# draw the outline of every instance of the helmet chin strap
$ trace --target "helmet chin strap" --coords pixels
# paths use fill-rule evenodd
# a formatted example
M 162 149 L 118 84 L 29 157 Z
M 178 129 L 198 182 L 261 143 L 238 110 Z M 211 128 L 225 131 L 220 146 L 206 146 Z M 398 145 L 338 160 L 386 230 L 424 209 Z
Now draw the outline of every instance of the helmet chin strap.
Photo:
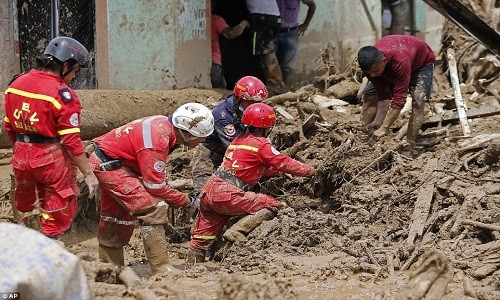
M 263 136 L 267 138 L 270 134 L 272 130 L 272 127 L 267 128 L 263 129 Z
M 60 73 L 60 77 L 64 80 L 65 77 L 79 66 L 79 65 L 80 64 L 76 63 L 70 67 L 68 71 L 67 72 L 63 72 L 64 68 L 64 62 L 63 64 L 63 68 Z

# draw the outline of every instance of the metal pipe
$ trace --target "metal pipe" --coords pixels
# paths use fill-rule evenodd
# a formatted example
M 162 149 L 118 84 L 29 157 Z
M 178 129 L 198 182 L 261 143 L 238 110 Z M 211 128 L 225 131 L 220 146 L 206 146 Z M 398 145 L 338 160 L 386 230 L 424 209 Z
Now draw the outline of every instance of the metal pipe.
M 51 16 L 50 14 L 51 20 L 51 39 L 55 38 L 55 37 L 59 36 L 59 0 L 51 0 Z

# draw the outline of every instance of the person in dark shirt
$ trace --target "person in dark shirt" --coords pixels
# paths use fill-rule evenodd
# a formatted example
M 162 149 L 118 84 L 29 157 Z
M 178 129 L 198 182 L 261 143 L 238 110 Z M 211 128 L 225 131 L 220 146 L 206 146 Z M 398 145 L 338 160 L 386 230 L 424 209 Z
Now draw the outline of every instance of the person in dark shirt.
M 396 120 L 405 104 L 408 90 L 413 98 L 411 116 L 409 122 L 407 141 L 412 147 L 424 118 L 424 103 L 430 99 L 432 88 L 435 55 L 427 43 L 413 36 L 399 35 L 389 35 L 381 39 L 372 46 L 362 47 L 358 52 L 358 63 L 364 74 L 368 78 L 369 82 L 363 92 L 363 104 L 361 120 L 364 126 L 364 130 L 369 133 L 373 132 L 375 140 L 387 134 L 391 126 Z

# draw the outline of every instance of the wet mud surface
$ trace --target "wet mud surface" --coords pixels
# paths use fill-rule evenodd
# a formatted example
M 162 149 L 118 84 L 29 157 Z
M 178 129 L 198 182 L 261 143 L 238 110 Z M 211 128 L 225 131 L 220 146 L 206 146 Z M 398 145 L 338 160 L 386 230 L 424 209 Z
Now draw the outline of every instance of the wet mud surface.
M 403 112 L 387 136 L 375 141 L 360 130 L 360 104 L 351 96 L 359 87 L 359 83 L 346 79 L 350 75 L 328 74 L 322 82 L 268 102 L 277 110 L 278 122 L 270 137 L 275 147 L 297 159 L 314 165 L 319 171 L 313 178 L 292 178 L 284 176 L 261 181 L 257 188 L 261 192 L 272 195 L 288 205 L 274 219 L 265 222 L 249 235 L 249 241 L 220 246 L 209 261 L 187 267 L 183 259 L 192 219 L 180 210 L 175 212 L 175 221 L 165 229 L 170 242 L 169 256 L 179 273 L 152 276 L 145 256 L 139 228 L 125 249 L 125 264 L 139 276 L 142 288 L 148 289 L 160 299 L 500 299 L 500 172 L 498 159 L 500 146 L 500 113 L 468 120 L 472 133 L 470 137 L 463 138 L 459 121 L 424 123 L 415 148 L 409 152 L 404 143 L 404 135 L 398 136 L 408 119 L 409 111 Z M 80 199 L 82 209 L 72 229 L 63 239 L 68 250 L 81 258 L 95 299 L 142 299 L 137 287 L 126 286 L 120 278 L 123 269 L 99 261 L 96 234 L 97 207 L 94 200 Z M 479 50 L 472 54 L 456 49 L 461 80 L 461 89 L 470 111 L 487 107 L 493 111 L 500 110 L 498 94 L 500 82 L 496 73 L 487 78 L 488 85 L 478 90 L 476 80 L 468 68 Z M 162 107 L 156 113 L 170 112 L 182 103 L 195 100 L 213 107 L 226 91 L 207 91 L 190 89 L 163 93 L 151 92 L 152 102 Z M 445 61 L 440 61 L 436 68 L 432 98 L 426 107 L 426 120 L 455 109 L 453 91 L 448 78 Z M 189 193 L 193 150 L 179 148 L 168 157 L 168 182 L 186 180 L 180 189 Z M 9 149 L 0 158 L 1 218 L 8 221 L 10 182 Z M 138 103 L 133 112 L 137 114 L 147 101 L 147 93 L 129 92 L 106 93 L 106 99 L 118 107 L 132 97 Z M 443 45 L 449 45 L 451 40 L 460 40 L 464 33 L 447 24 Z M 340 97 L 346 101 L 343 105 L 328 105 L 315 95 Z M 99 118 L 93 119 L 90 108 L 86 112 L 93 125 L 99 124 Z M 342 85 L 328 88 L 326 83 Z

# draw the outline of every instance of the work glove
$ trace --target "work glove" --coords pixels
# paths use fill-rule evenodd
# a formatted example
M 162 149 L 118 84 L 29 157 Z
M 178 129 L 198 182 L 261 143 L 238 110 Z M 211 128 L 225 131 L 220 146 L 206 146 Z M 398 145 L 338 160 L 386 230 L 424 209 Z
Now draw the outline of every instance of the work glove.
M 88 198 L 93 198 L 99 185 L 99 184 L 98 180 L 93 172 L 90 173 L 90 174 L 84 177 L 84 180 L 87 186 L 88 186 L 89 192 Z
M 168 224 L 169 221 L 168 216 L 168 208 L 169 208 L 168 204 L 164 201 L 160 201 L 153 207 L 148 212 L 135 216 L 138 220 L 142 221 L 142 225 L 159 225 Z
M 186 204 L 186 208 L 199 208 L 200 202 L 200 197 L 201 193 L 199 192 L 193 192 L 189 194 L 188 195 L 188 203 Z

